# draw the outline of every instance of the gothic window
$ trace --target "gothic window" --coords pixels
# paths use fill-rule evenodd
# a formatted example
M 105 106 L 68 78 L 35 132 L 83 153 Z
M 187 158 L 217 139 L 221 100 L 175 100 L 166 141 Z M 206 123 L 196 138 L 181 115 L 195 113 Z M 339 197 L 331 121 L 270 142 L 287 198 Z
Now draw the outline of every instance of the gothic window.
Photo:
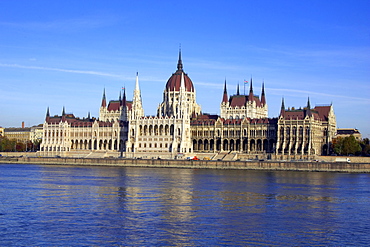
M 169 129 L 168 125 L 165 125 L 165 135 L 168 135 L 169 133 Z
M 299 128 L 299 135 L 302 136 L 303 136 L 303 127 L 301 125 Z

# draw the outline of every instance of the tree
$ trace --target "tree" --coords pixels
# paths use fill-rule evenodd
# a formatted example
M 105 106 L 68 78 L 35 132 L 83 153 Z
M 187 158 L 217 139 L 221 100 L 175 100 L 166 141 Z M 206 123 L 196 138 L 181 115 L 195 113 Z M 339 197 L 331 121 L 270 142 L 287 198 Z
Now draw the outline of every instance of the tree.
M 339 137 L 333 140 L 333 149 L 334 153 L 339 154 L 337 155 L 342 155 L 343 144 L 343 140 L 344 138 Z
M 10 152 L 15 150 L 16 146 L 16 141 L 14 140 L 10 140 L 6 137 L 0 137 L 0 151 L 6 152 Z
M 333 146 L 334 152 L 340 155 L 348 155 L 350 154 L 357 155 L 361 152 L 361 148 L 360 144 L 355 138 L 352 134 L 351 136 L 342 138 L 338 138 L 334 144 L 333 142 Z
M 364 138 L 360 144 L 362 149 L 361 155 L 362 154 L 364 156 L 370 156 L 370 142 L 369 138 L 365 138 L 365 140 Z

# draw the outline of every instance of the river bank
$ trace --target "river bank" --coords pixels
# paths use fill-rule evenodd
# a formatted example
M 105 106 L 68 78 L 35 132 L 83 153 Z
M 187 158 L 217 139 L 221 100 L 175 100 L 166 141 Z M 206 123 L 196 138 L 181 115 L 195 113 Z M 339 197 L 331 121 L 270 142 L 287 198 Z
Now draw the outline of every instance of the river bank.
M 363 173 L 370 173 L 370 163 L 358 163 L 336 162 L 293 161 L 279 161 L 273 160 L 261 161 L 257 160 L 247 161 L 225 161 L 203 160 L 179 160 L 157 159 L 136 159 L 114 158 L 77 158 L 55 157 L 8 157 L 0 157 L 0 163 L 36 164 L 49 165 L 69 165 L 92 166 L 111 166 L 134 167 L 177 168 L 206 169 L 232 169 L 255 170 L 270 170 L 293 171 L 326 172 L 340 172 Z

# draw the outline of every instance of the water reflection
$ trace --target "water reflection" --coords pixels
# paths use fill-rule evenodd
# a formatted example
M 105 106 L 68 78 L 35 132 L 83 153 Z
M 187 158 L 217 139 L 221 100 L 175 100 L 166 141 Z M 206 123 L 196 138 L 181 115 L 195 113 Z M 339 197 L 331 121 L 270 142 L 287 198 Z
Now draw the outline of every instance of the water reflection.
M 370 240 L 367 234 L 370 224 L 365 219 L 369 218 L 369 174 L 312 173 L 300 172 L 277 172 L 222 170 L 170 169 L 100 167 L 0 165 L 0 245 L 123 245 L 127 246 L 160 245 L 198 246 L 203 245 L 334 245 L 363 244 Z

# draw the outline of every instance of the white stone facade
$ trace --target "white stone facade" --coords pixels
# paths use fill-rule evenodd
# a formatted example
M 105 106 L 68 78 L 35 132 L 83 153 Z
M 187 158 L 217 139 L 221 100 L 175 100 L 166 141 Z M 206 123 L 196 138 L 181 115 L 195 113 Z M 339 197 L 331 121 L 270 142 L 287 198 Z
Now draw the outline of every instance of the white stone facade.
M 318 106 L 311 109 L 309 100 L 306 108 L 297 110 L 286 110 L 283 103 L 279 118 L 268 118 L 268 107 L 263 83 L 260 97 L 253 93 L 252 79 L 248 95 L 241 95 L 238 88 L 237 93 L 229 97 L 226 88 L 226 80 L 220 108 L 220 116 L 214 115 L 202 114 L 200 105 L 196 103 L 196 92 L 192 81 L 184 71 L 180 52 L 176 71 L 167 81 L 163 94 L 163 101 L 159 104 L 156 116 L 145 116 L 142 101 L 138 73 L 136 78 L 132 101 L 126 100 L 126 92 L 116 100 L 112 100 L 107 104 L 105 90 L 104 91 L 98 119 L 88 117 L 80 119 L 63 111 L 61 116 L 50 117 L 48 109 L 43 127 L 43 140 L 41 146 L 41 155 L 61 155 L 70 156 L 74 152 L 84 153 L 85 157 L 92 157 L 99 152 L 107 156 L 144 157 L 182 157 L 190 155 L 194 152 L 214 153 L 213 157 L 234 157 L 233 153 L 245 154 L 251 157 L 279 157 L 280 159 L 309 157 L 313 155 L 329 154 L 331 142 L 336 132 L 336 121 L 332 105 L 328 106 Z

